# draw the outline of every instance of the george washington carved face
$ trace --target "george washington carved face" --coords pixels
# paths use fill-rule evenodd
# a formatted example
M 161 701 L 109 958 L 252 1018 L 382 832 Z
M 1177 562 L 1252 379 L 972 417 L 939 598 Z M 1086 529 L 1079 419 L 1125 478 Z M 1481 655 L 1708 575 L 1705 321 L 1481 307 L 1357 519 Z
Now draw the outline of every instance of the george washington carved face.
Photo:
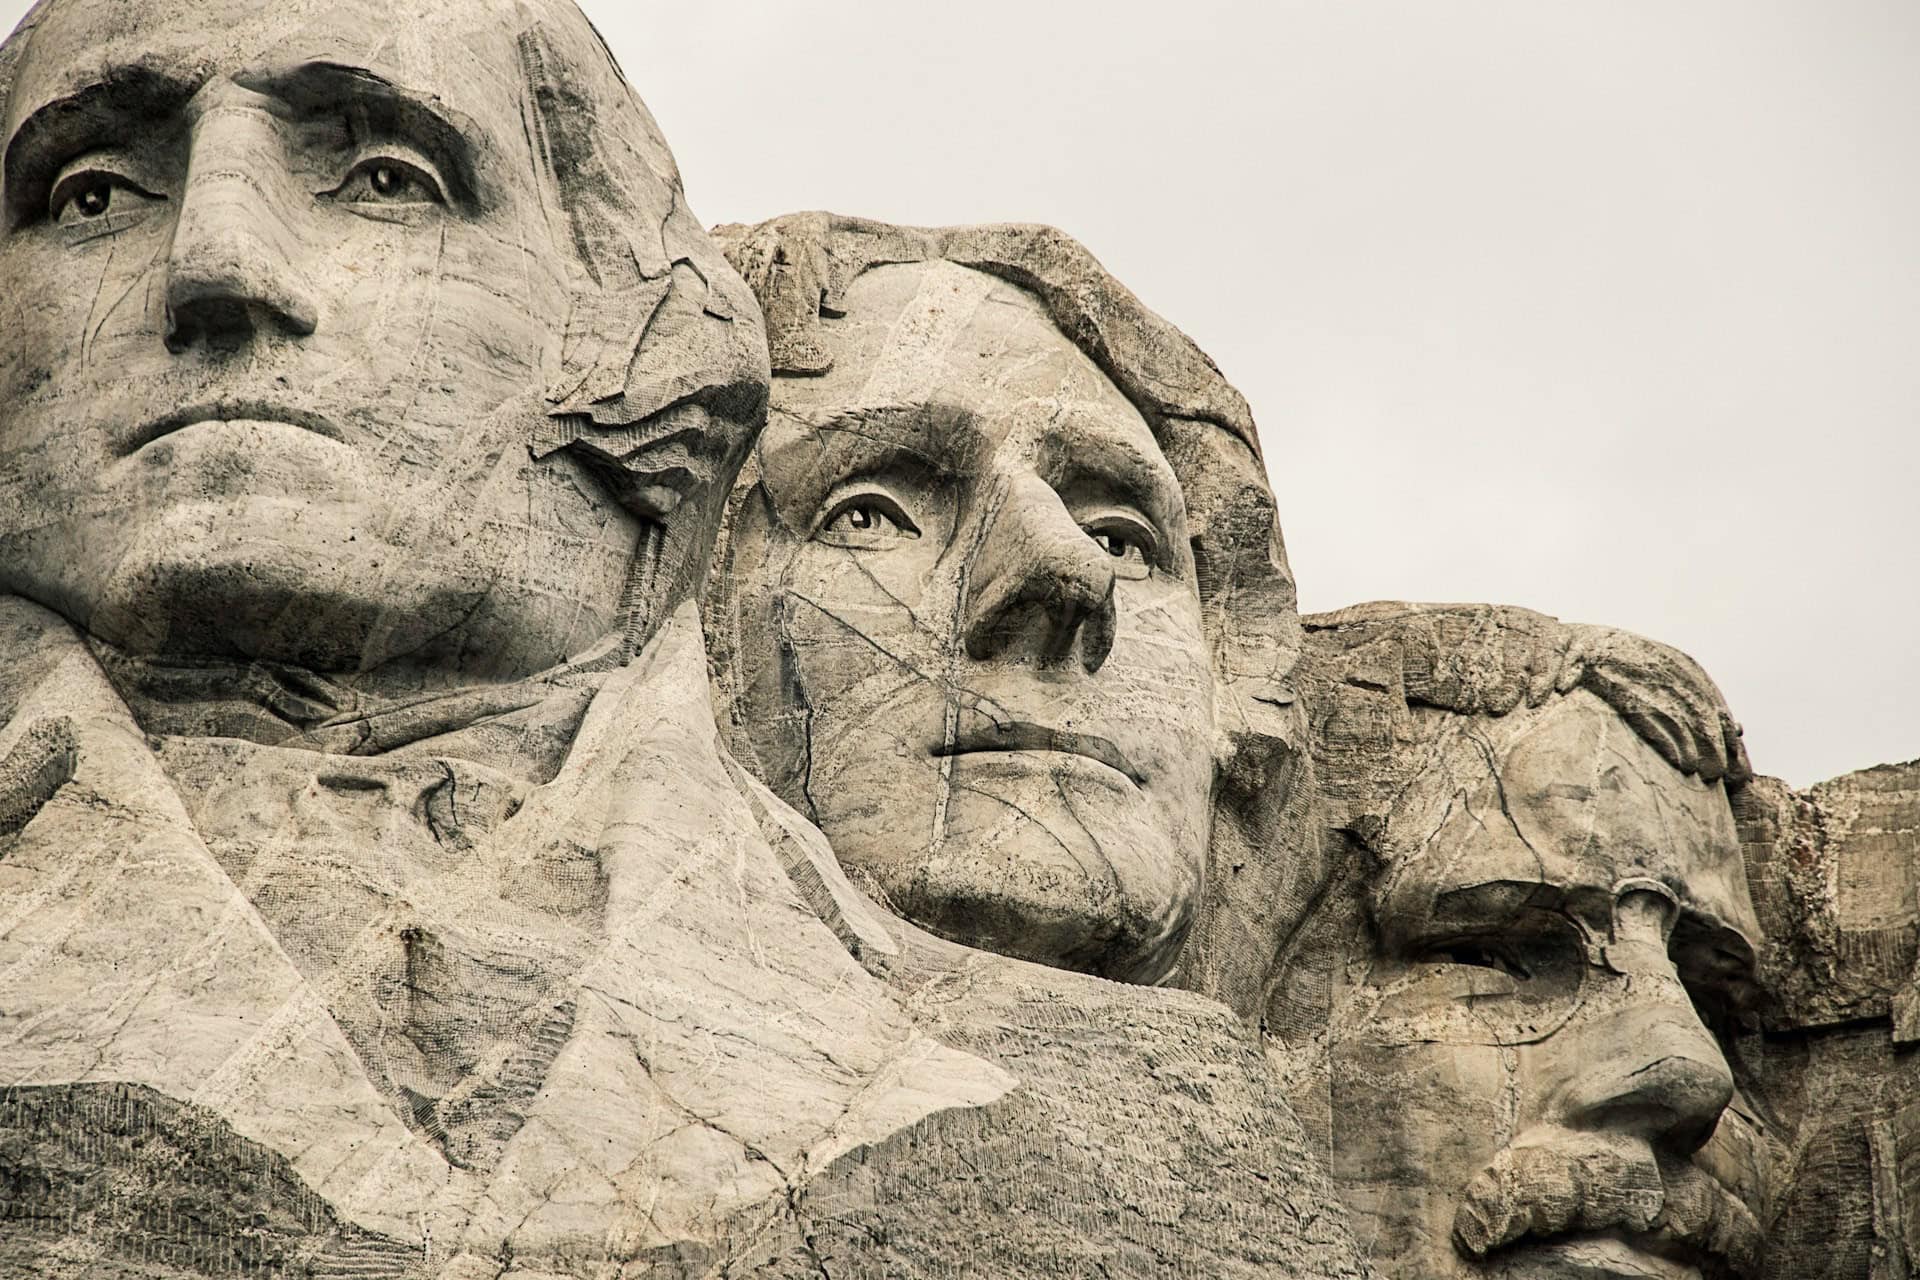
M 20 48 L 4 123 L 4 212 L 0 249 L 0 588 L 52 606 L 100 638 L 136 652 L 277 659 L 340 672 L 406 662 L 452 666 L 473 677 L 540 669 L 612 630 L 642 522 L 575 450 L 532 456 L 562 357 L 582 236 L 551 185 L 567 137 L 555 124 L 549 63 L 570 61 L 578 117 L 601 84 L 603 146 L 630 159 L 658 142 L 584 21 L 570 6 L 344 0 L 292 7 L 223 0 L 58 0 Z M 674 207 L 676 179 L 661 147 L 655 172 L 636 162 L 643 206 Z
M 823 377 L 780 379 L 754 485 L 736 512 L 732 544 L 747 700 L 743 728 L 761 761 L 784 761 L 791 797 L 818 820 L 842 862 L 909 917 L 956 940 L 1028 959 L 1135 981 L 1157 981 L 1171 969 L 1203 876 L 1214 760 L 1213 688 L 1181 488 L 1140 412 L 1021 289 L 980 272 L 937 261 L 877 266 L 858 277 L 820 331 L 834 361 Z

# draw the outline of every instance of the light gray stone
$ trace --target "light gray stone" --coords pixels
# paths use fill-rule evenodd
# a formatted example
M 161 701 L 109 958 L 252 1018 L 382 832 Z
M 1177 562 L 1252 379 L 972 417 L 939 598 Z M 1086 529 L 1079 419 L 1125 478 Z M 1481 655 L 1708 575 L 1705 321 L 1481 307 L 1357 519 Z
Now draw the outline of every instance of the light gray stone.
M 1252 411 L 1207 357 L 1061 231 L 1021 223 L 917 229 L 817 212 L 704 231 L 658 128 L 571 0 L 41 0 L 0 53 L 0 1276 L 167 1278 L 222 1275 L 530 1280 L 708 1277 L 1656 1277 L 1902 1280 L 1920 1257 L 1920 764 L 1869 769 L 1800 793 L 1754 773 L 1720 692 L 1690 658 L 1632 634 L 1492 605 L 1372 604 L 1301 620 Z
M 1729 789 L 1740 793 L 1750 778 L 1736 727 L 1711 682 L 1683 655 L 1621 632 L 1569 625 L 1514 608 L 1377 604 L 1308 618 L 1300 675 L 1339 882 L 1289 961 L 1268 1016 L 1281 1066 L 1323 1142 L 1362 1247 L 1386 1276 L 1758 1276 L 1779 1138 L 1742 1051 L 1760 983 L 1761 928 L 1750 898 Z
M 716 735 L 694 602 L 727 488 L 763 413 L 767 375 L 758 308 L 687 208 L 665 143 L 578 11 L 555 3 L 243 5 L 56 0 L 9 41 L 0 374 L 0 1103 L 5 1269 L 15 1274 L 669 1274 L 714 1266 L 772 1228 L 798 1235 L 794 1196 L 817 1171 L 944 1108 L 985 1104 L 1014 1086 L 1006 1071 L 928 1036 L 794 889 Z
M 1137 982 L 1175 981 L 1255 1015 L 1280 948 L 1325 879 L 1307 812 L 1313 791 L 1290 674 L 1300 643 L 1294 590 L 1250 412 L 1209 359 L 1060 231 L 1031 225 L 913 228 L 810 212 L 716 233 L 764 304 L 776 377 L 772 420 L 742 478 L 709 583 L 708 632 L 735 750 L 776 792 L 819 821 L 852 876 L 919 924 L 957 940 L 1044 963 Z
M 587 24 L 565 3 L 257 6 L 58 0 L 38 8 L 0 53 L 9 142 L 0 284 L 0 1000 L 0 1272 L 35 1275 L 676 1276 L 739 1274 L 1349 1276 L 1362 1267 L 1248 1022 L 1205 994 L 1113 983 L 941 941 L 862 896 L 819 831 L 729 759 L 716 728 L 695 601 L 733 476 L 765 413 L 768 365 L 756 301 L 689 213 L 666 145 Z M 1129 399 L 1033 314 L 992 334 L 1077 376 L 1135 465 L 1159 475 L 1168 637 L 1130 689 L 1183 681 L 1133 752 L 1180 784 L 1120 826 L 1176 839 L 1180 857 L 1136 859 L 1110 952 L 1131 976 L 1166 980 L 1208 913 L 1205 866 L 1220 741 L 1261 738 L 1229 691 L 1285 672 L 1293 601 L 1245 407 L 1182 338 L 1135 305 L 1115 332 L 1173 344 L 1163 399 L 1198 391 L 1198 416 L 1153 435 Z M 1202 547 L 1253 536 L 1246 607 L 1202 593 L 1173 467 L 1217 455 L 1191 493 Z M 993 570 L 1007 616 L 1042 605 L 1018 544 Z M 1109 550 L 1140 557 L 1139 530 L 1113 510 Z M 1043 237 L 1081 282 L 1091 260 Z M 990 624 L 977 648 L 1023 641 Z
M 716 233 L 764 303 L 776 372 L 769 424 L 737 486 L 707 594 L 716 690 L 740 760 L 818 826 L 856 885 L 908 919 L 899 953 L 860 956 L 941 1039 L 987 1056 L 1021 1082 L 997 1103 L 929 1118 L 911 1142 L 871 1148 L 812 1192 L 839 1265 L 870 1275 L 1349 1275 L 1362 1265 L 1249 1020 L 1280 946 L 1319 887 L 1298 707 L 1286 681 L 1299 642 L 1293 590 L 1247 407 L 1206 358 L 1063 234 L 1040 226 L 906 228 L 825 214 L 800 214 Z M 877 1260 L 846 1246 L 883 1239 Z
M 1920 761 L 1861 770 L 1796 793 L 1776 779 L 1760 779 L 1742 807 L 1742 829 L 1757 907 L 1769 933 L 1764 1069 L 1775 1105 L 1790 1124 L 1784 1157 L 1796 1176 L 1777 1194 L 1766 1276 L 1780 1280 L 1875 1280 L 1911 1276 L 1920 1261 L 1920 1053 L 1913 1025 L 1920 942 Z

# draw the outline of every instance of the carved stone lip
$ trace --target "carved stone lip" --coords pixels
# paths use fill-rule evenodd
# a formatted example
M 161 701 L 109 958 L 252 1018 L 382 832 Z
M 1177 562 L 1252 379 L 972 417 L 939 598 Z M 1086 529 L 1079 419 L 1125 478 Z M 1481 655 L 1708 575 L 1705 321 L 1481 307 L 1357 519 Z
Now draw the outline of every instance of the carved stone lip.
M 1137 786 L 1144 786 L 1146 779 L 1114 742 L 1101 736 L 1058 729 L 1029 721 L 1008 721 L 967 728 L 958 733 L 952 741 L 936 745 L 930 754 L 940 757 L 996 752 L 1057 752 L 1084 756 L 1121 773 Z
M 344 444 L 342 435 L 332 423 L 319 414 L 286 405 L 256 400 L 224 399 L 191 405 L 148 422 L 130 437 L 123 452 L 131 454 L 168 435 L 202 423 L 247 421 L 290 425 Z

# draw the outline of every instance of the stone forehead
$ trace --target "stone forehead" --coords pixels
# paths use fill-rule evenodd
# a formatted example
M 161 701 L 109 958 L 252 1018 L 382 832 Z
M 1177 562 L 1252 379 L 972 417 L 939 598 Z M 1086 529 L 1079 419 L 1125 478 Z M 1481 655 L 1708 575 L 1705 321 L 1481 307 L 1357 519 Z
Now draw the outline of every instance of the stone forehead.
M 441 103 L 451 114 L 479 125 L 490 143 L 524 152 L 527 144 L 522 118 L 527 52 L 521 36 L 535 26 L 564 34 L 569 55 L 592 54 L 601 46 L 578 7 L 565 0 L 312 0 L 263 6 L 250 0 L 46 0 L 11 43 L 12 76 L 8 85 L 7 57 L 0 56 L 0 89 L 7 92 L 6 128 L 10 131 L 33 109 L 120 70 L 136 69 L 191 84 L 216 76 L 255 73 L 314 61 L 370 70 L 407 91 Z M 665 176 L 673 167 L 665 155 L 651 158 Z
M 598 205 L 643 204 L 627 218 L 597 218 L 584 235 L 575 227 L 576 249 L 589 258 L 603 251 L 597 242 L 621 238 L 635 243 L 632 263 L 615 262 L 610 283 L 593 264 L 587 270 L 600 290 L 616 289 L 636 269 L 650 281 L 678 257 L 697 262 L 715 317 L 732 318 L 745 293 L 682 200 L 678 167 L 659 127 L 584 12 L 571 0 L 301 0 L 266 6 L 250 0 L 40 0 L 0 50 L 0 139 L 43 103 L 126 71 L 190 86 L 211 77 L 269 74 L 315 63 L 371 72 L 421 104 L 439 110 L 508 168 L 549 166 L 563 187 L 570 183 Z M 591 132 L 598 155 L 586 157 L 579 136 L 556 136 L 551 120 L 585 121 L 571 133 Z M 678 243 L 679 251 L 664 256 L 646 243 L 657 237 Z
M 1016 285 L 955 263 L 934 261 L 876 266 L 851 283 L 841 301 L 841 314 L 822 323 L 818 332 L 833 354 L 833 365 L 823 376 L 776 379 L 775 397 L 781 404 L 836 407 L 924 402 L 935 399 L 964 399 L 975 407 L 1029 395 L 1063 395 L 1132 411 L 1130 403 L 1089 358 L 1059 330 L 1036 298 Z
M 37 0 L 15 28 L 0 44 L 0 122 L 4 121 L 6 108 L 20 57 L 49 5 L 49 0 Z
M 1060 330 L 1094 361 L 1150 421 L 1173 419 L 1210 423 L 1237 438 L 1257 465 L 1261 451 L 1247 403 L 1201 350 L 1112 276 L 1085 247 L 1058 229 L 1038 224 L 987 224 L 940 227 L 911 227 L 818 211 L 784 215 L 756 225 L 728 225 L 714 229 L 731 260 L 757 294 L 767 317 L 775 370 L 795 373 L 820 372 L 825 357 L 817 327 L 843 311 L 847 289 L 876 266 L 939 260 L 1014 281 L 1032 292 Z
M 1388 821 L 1389 865 L 1376 900 L 1383 917 L 1422 912 L 1435 891 L 1501 881 L 1534 879 L 1563 890 L 1604 889 L 1625 878 L 1639 876 L 1671 884 L 1701 914 L 1757 937 L 1744 878 L 1739 840 L 1724 789 L 1674 769 L 1600 698 L 1576 690 L 1543 706 L 1495 718 L 1424 712 L 1445 719 L 1436 750 L 1403 792 Z

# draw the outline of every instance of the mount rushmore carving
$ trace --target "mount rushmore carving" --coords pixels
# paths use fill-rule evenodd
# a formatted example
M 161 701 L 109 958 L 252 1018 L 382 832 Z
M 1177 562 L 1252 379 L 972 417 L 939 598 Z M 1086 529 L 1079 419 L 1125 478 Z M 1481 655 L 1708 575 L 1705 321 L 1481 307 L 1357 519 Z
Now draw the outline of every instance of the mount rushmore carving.
M 1253 413 L 1210 360 L 1061 231 L 1019 224 L 919 229 L 815 212 L 708 232 L 690 211 L 666 140 L 569 0 L 322 0 L 291 7 L 202 0 L 42 0 L 0 54 L 0 1275 L 80 1277 L 1358 1276 L 1900 1277 L 1920 1259 L 1919 777 L 1908 764 L 1794 792 L 1752 770 L 1721 694 L 1691 660 L 1650 640 L 1501 606 L 1373 604 L 1302 619 Z

